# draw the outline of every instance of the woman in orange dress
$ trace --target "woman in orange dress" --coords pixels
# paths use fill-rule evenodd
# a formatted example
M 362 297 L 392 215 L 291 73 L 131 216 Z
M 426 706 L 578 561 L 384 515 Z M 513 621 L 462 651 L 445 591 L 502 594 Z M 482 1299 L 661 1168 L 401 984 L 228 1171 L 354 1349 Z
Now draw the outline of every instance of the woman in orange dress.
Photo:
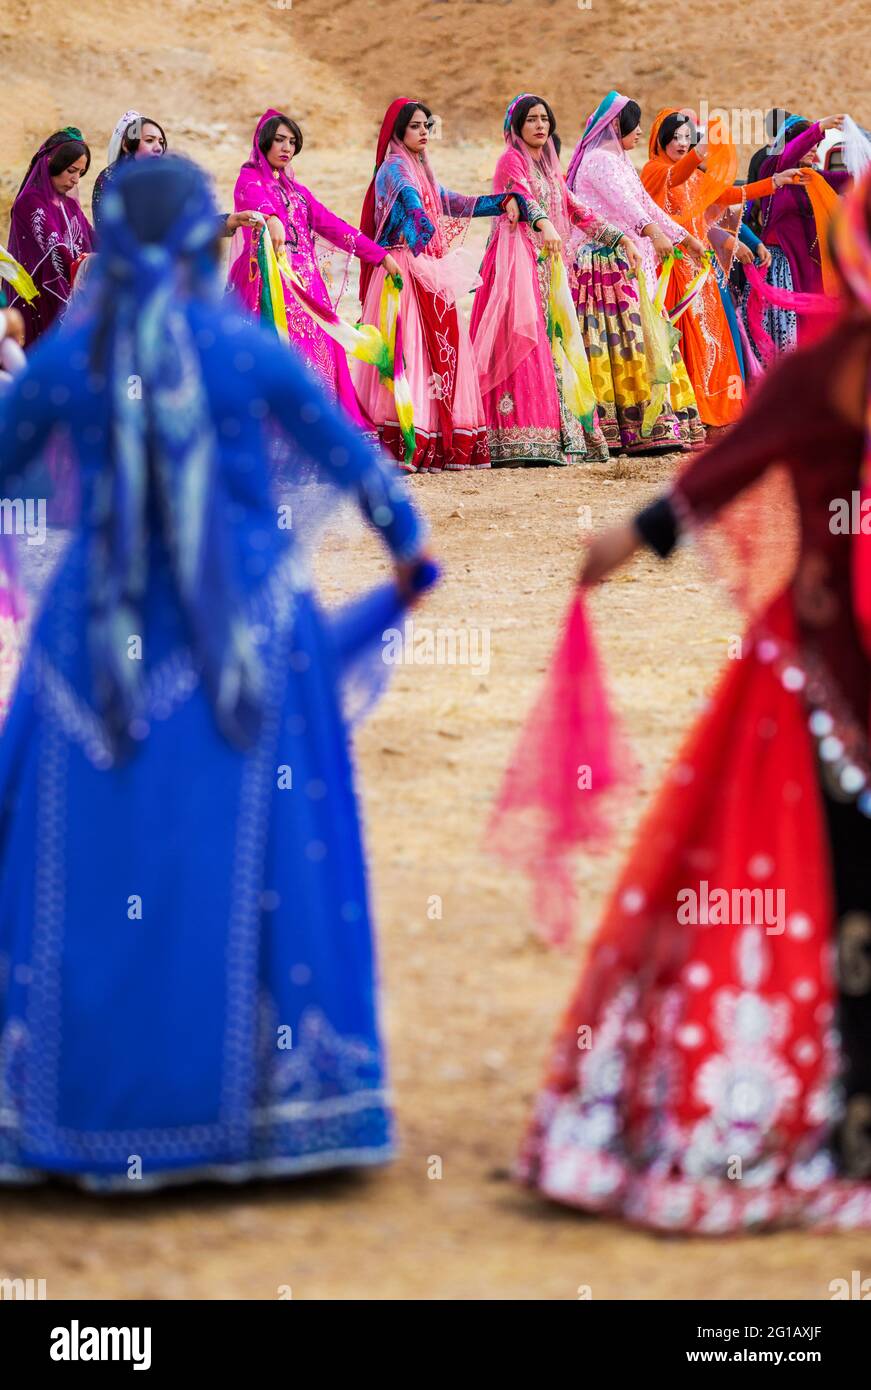
M 765 196 L 793 176 L 789 169 L 771 179 L 740 187 L 734 184 L 737 162 L 734 146 L 717 120 L 711 121 L 710 140 L 693 145 L 695 126 L 688 113 L 670 107 L 658 112 L 649 136 L 649 159 L 640 176 L 646 189 L 667 214 L 687 229 L 691 238 L 682 244 L 695 254 L 710 247 L 709 231 L 727 218 L 730 207 Z M 691 301 L 677 321 L 681 334 L 681 352 L 695 392 L 701 418 L 707 427 L 720 428 L 732 423 L 743 410 L 745 389 L 740 362 L 713 268 L 694 292 L 689 288 L 701 269 L 699 263 L 685 257 L 675 260 L 664 304 L 673 315 L 691 293 Z M 737 225 L 725 238 L 717 237 L 717 253 L 731 260 L 737 244 Z

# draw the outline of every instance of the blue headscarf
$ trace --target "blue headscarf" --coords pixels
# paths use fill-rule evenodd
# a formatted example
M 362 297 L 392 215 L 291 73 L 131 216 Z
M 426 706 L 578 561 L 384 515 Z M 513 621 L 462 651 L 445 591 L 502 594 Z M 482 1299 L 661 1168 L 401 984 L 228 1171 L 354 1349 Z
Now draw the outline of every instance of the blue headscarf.
M 133 161 L 118 171 L 102 201 L 102 241 L 97 269 L 83 293 L 83 308 L 98 307 L 93 343 L 110 393 L 111 469 L 98 483 L 94 499 L 90 639 L 98 701 L 117 755 L 131 750 L 131 739 L 144 735 L 133 719 L 142 663 L 128 659 L 130 635 L 142 632 L 141 610 L 147 585 L 149 515 L 158 517 L 170 559 L 173 577 L 190 630 L 193 655 L 222 733 L 236 746 L 250 747 L 259 731 L 263 672 L 241 609 L 220 494 L 215 431 L 186 305 L 192 296 L 209 297 L 219 295 L 214 245 L 218 216 L 205 176 L 191 162 L 168 155 L 160 160 Z

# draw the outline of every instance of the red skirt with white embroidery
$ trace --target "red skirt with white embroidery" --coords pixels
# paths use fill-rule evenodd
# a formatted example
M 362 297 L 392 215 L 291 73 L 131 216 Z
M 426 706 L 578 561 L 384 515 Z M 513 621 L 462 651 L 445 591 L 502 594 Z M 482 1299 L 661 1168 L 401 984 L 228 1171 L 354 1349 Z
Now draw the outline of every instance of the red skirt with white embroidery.
M 659 1229 L 715 1233 L 789 1223 L 837 1230 L 871 1226 L 871 1183 L 841 1180 L 830 1142 L 839 1113 L 832 949 L 836 909 L 813 729 L 831 729 L 800 658 L 790 600 L 778 599 L 751 635 L 691 734 L 645 821 L 585 963 L 580 985 L 562 1021 L 545 1085 L 539 1095 L 518 1164 L 521 1178 L 554 1200 Z

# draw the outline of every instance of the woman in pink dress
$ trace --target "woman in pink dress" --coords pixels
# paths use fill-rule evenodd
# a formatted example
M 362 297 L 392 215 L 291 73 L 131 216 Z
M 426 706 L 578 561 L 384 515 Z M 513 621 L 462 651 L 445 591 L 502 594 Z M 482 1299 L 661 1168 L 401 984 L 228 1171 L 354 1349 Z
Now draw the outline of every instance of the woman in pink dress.
M 362 231 L 393 251 L 401 271 L 400 309 L 405 368 L 414 408 L 415 447 L 410 456 L 399 424 L 393 395 L 382 384 L 376 367 L 355 363 L 355 383 L 364 407 L 375 422 L 382 443 L 408 473 L 490 467 L 487 431 L 475 360 L 467 328 L 458 306 L 463 295 L 480 284 L 476 258 L 452 243 L 462 239 L 470 217 L 504 215 L 507 222 L 526 214 L 517 199 L 503 195 L 464 196 L 439 185 L 426 154 L 429 135 L 434 123 L 430 109 L 421 102 L 398 97 L 385 114 L 377 146 L 375 173 L 366 195 L 361 218 Z M 365 323 L 379 324 L 384 274 L 391 269 L 387 261 L 380 267 L 363 266 L 361 284 Z
M 264 285 L 258 254 L 261 236 L 269 234 L 276 252 L 285 250 L 290 264 L 310 296 L 326 309 L 334 308 L 316 260 L 316 236 L 369 265 L 384 265 L 388 271 L 398 269 L 386 250 L 328 210 L 294 176 L 290 162 L 303 146 L 302 132 L 294 121 L 272 108 L 260 118 L 254 136 L 251 153 L 239 174 L 234 191 L 235 210 L 261 212 L 267 224 L 238 229 L 231 250 L 229 283 L 254 317 L 264 316 Z M 374 427 L 356 397 L 344 351 L 306 311 L 288 287 L 283 291 L 290 341 L 312 367 L 330 396 L 339 402 L 359 428 L 370 432 Z
M 548 333 L 552 257 L 560 257 L 567 277 L 565 251 L 572 227 L 579 227 L 597 241 L 620 249 L 631 265 L 641 264 L 638 252 L 622 231 L 590 213 L 568 192 L 554 143 L 555 119 L 547 101 L 527 93 L 511 101 L 504 120 L 505 151 L 495 169 L 493 184 L 495 194 L 520 193 L 529 208 L 529 223 L 521 228 L 499 225 L 492 236 L 482 266 L 483 287 L 476 296 L 470 329 L 477 354 L 491 458 L 494 464 L 562 463 L 608 460 L 608 449 L 592 404 L 585 423 L 567 407 L 564 383 L 556 366 Z
M 640 301 L 641 287 L 630 279 L 618 253 L 598 245 L 584 233 L 576 233 L 572 244 L 573 292 L 588 356 L 600 421 L 610 449 L 644 453 L 653 448 L 699 448 L 706 440 L 689 377 L 677 346 L 672 351 L 672 378 L 658 416 L 644 428 L 654 389 L 649 366 L 649 348 Z M 590 116 L 568 166 L 567 183 L 571 192 L 595 214 L 634 236 L 640 253 L 648 299 L 654 301 L 659 263 L 677 245 L 699 256 L 703 247 L 686 229 L 667 215 L 647 192 L 629 155 L 641 139 L 641 110 L 637 103 L 612 89 Z

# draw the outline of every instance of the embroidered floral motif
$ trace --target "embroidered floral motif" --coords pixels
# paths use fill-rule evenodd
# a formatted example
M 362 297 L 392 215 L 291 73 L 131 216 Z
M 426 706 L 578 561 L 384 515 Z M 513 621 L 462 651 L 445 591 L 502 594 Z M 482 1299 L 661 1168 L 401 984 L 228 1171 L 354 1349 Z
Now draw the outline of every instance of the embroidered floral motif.
M 513 412 L 515 408 L 514 400 L 510 393 L 506 391 L 499 399 L 497 408 L 502 415 L 507 415 Z

